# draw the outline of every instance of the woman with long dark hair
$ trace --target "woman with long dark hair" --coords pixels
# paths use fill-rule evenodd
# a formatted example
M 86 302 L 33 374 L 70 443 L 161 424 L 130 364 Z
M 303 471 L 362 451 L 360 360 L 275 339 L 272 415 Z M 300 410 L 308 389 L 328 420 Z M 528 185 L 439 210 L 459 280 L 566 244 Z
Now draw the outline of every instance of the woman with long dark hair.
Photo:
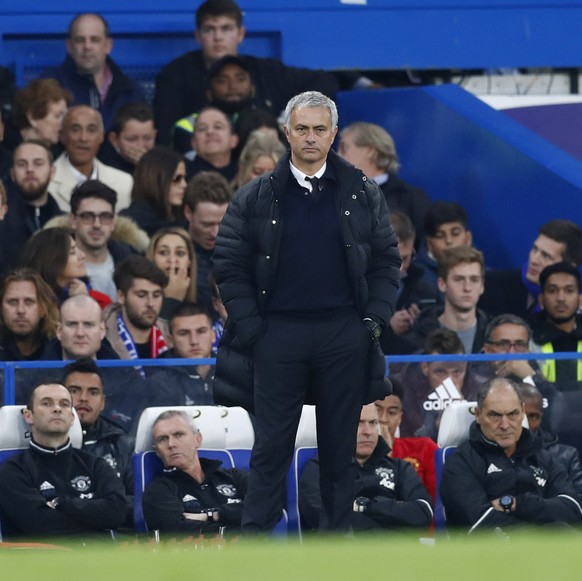
M 85 265 L 85 255 L 77 246 L 72 232 L 67 228 L 54 227 L 38 231 L 28 240 L 22 251 L 20 259 L 20 266 L 31 268 L 38 272 L 45 281 L 52 289 L 60 304 L 70 296 L 81 294 L 88 294 L 96 300 L 102 308 L 112 302 L 108 296 L 91 288 Z
M 151 236 L 159 229 L 174 225 L 180 225 L 184 224 L 183 211 L 183 203 L 186 186 L 186 168 L 182 157 L 174 151 L 166 147 L 158 146 L 147 152 L 142 156 L 135 169 L 131 205 L 120 213 L 131 218 L 144 230 Z

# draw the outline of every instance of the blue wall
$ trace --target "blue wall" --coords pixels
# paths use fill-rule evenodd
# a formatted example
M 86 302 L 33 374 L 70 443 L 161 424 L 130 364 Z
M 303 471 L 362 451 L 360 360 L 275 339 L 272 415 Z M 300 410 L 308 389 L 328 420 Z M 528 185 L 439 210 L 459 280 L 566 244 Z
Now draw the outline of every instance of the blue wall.
M 422 88 L 343 93 L 339 95 L 340 125 L 344 126 L 356 120 L 370 121 L 384 126 L 394 137 L 402 163 L 401 176 L 414 184 L 423 187 L 433 199 L 443 199 L 459 202 L 467 209 L 476 247 L 484 251 L 487 264 L 492 267 L 513 267 L 523 264 L 540 224 L 554 218 L 568 218 L 582 225 L 582 163 L 503 114 L 492 109 L 457 86 L 447 85 Z
M 291 65 L 327 68 L 479 68 L 511 66 L 580 66 L 582 58 L 582 36 L 579 30 L 582 19 L 582 0 L 447 0 L 361 0 L 361 6 L 351 0 L 238 0 L 244 11 L 249 36 L 241 51 L 276 57 Z M 147 63 L 156 66 L 196 46 L 192 38 L 193 12 L 200 3 L 175 0 L 88 0 L 82 3 L 60 0 L 41 2 L 37 0 L 1 0 L 0 5 L 0 63 L 19 67 L 19 77 L 26 76 L 20 69 L 29 65 L 43 66 L 60 61 L 63 53 L 62 37 L 72 16 L 80 10 L 100 12 L 108 19 L 117 41 L 114 56 L 121 64 Z

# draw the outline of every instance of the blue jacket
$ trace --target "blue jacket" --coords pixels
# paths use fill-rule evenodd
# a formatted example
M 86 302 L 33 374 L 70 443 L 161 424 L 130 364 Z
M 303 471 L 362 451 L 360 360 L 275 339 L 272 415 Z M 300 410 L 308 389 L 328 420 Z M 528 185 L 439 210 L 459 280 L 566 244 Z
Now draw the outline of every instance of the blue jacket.
M 100 103 L 99 92 L 91 74 L 82 74 L 77 71 L 76 65 L 68 54 L 63 64 L 44 73 L 44 78 L 53 78 L 74 95 L 73 105 L 87 105 L 99 110 L 103 118 L 104 127 L 106 132 L 110 129 L 116 111 L 123 105 L 134 102 L 145 102 L 143 92 L 137 83 L 125 75 L 118 66 L 111 58 L 107 56 L 107 63 L 113 75 L 112 82 L 104 102 Z

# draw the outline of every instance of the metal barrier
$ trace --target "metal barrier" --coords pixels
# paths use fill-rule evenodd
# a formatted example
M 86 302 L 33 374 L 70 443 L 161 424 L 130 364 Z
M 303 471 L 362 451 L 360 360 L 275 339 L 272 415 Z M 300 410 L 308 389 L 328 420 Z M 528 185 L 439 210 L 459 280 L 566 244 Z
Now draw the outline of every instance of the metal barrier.
M 582 353 L 569 352 L 571 353 L 553 353 L 547 354 L 539 353 L 501 354 L 437 355 L 412 355 L 390 356 L 386 357 L 388 377 L 390 373 L 390 364 L 413 363 L 446 361 L 452 362 L 456 361 L 477 362 L 516 360 L 531 360 L 536 361 L 549 360 L 573 360 L 582 358 Z M 17 362 L 0 362 L 0 371 L 3 375 L 3 404 L 15 404 L 15 376 L 17 369 L 61 369 L 71 361 L 19 361 Z M 98 366 L 108 368 L 163 367 L 189 367 L 197 365 L 215 365 L 215 358 L 193 359 L 167 359 L 105 360 L 97 360 Z

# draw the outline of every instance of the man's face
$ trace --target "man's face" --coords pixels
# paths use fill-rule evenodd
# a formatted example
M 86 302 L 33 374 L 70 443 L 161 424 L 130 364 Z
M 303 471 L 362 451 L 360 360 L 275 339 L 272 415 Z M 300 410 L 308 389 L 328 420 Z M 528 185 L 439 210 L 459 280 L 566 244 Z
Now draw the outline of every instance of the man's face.
M 94 358 L 101 347 L 101 343 L 105 335 L 105 327 L 101 319 L 101 311 L 99 305 L 92 301 L 82 305 L 65 302 L 61 308 L 60 321 L 57 330 L 57 337 L 60 341 L 66 359 L 76 359 L 84 357 Z
M 105 396 L 100 376 L 94 373 L 74 372 L 68 375 L 65 381 L 65 385 L 71 394 L 73 405 L 76 410 L 83 428 L 87 429 L 94 425 L 105 406 Z
M 289 126 L 284 127 L 286 137 L 290 145 L 293 165 L 310 176 L 323 166 L 337 133 L 337 127 L 332 128 L 331 113 L 326 107 L 301 107 L 294 110 L 290 117 Z
M 204 159 L 211 159 L 213 156 L 230 153 L 238 145 L 238 137 L 233 131 L 232 126 L 225 114 L 218 110 L 212 108 L 202 112 L 196 121 L 194 132 L 192 135 L 192 145 L 194 150 Z
M 152 149 L 155 145 L 156 131 L 154 127 L 153 121 L 140 121 L 136 119 L 130 119 L 124 125 L 122 129 L 119 133 L 109 132 L 109 139 L 122 158 L 135 165 L 144 153 Z
M 543 415 L 543 402 L 542 397 L 524 397 L 524 412 L 528 420 L 529 429 L 533 432 L 536 432 L 540 427 Z
M 68 53 L 74 61 L 78 71 L 87 74 L 94 74 L 103 70 L 107 57 L 111 51 L 112 47 L 112 39 L 106 37 L 103 22 L 98 18 L 92 15 L 87 15 L 78 19 L 71 34 L 71 38 L 67 39 L 67 49 Z
M 76 241 L 82 250 L 98 250 L 104 248 L 111 237 L 115 224 L 115 216 L 112 206 L 104 200 L 97 198 L 88 198 L 81 201 L 76 215 L 71 214 L 71 226 L 76 234 Z
M 13 161 L 11 171 L 11 176 L 13 180 L 18 187 L 24 200 L 29 203 L 33 203 L 40 200 L 45 197 L 49 183 L 53 176 L 54 170 L 49 160 L 48 153 L 42 146 L 32 143 L 26 143 L 21 145 L 17 148 L 13 157 Z
M 211 100 L 237 103 L 251 99 L 254 95 L 254 87 L 252 83 L 251 77 L 248 71 L 234 63 L 231 63 L 224 66 L 216 76 L 210 81 L 210 88 Z
M 451 378 L 460 393 L 461 393 L 465 377 L 467 365 L 466 362 L 458 361 L 460 362 L 425 362 L 421 363 L 421 371 L 426 377 L 432 390 L 441 385 L 447 378 Z M 431 353 L 431 355 L 438 355 L 438 353 Z
M 360 146 L 355 144 L 353 133 L 349 131 L 341 134 L 338 151 L 340 156 L 353 165 L 363 171 L 366 171 L 371 163 L 373 156 L 373 151 L 371 147 L 367 146 Z M 370 175 L 371 179 L 376 176 Z
M 172 324 L 171 341 L 178 357 L 185 358 L 206 358 L 211 356 L 212 348 L 215 338 L 215 334 L 211 322 L 207 316 L 202 314 L 180 317 L 174 319 Z
M 483 349 L 485 354 L 502 353 L 525 353 L 529 352 L 529 339 L 526 327 L 510 323 L 506 323 L 496 326 L 492 331 L 489 340 L 484 345 Z
M 390 395 L 382 400 L 376 400 L 375 405 L 377 410 L 379 422 L 383 438 L 389 443 L 394 439 L 396 431 L 402 420 L 403 411 L 400 398 L 394 395 Z
M 512 455 L 516 448 L 517 443 L 522 433 L 523 407 L 515 391 L 505 383 L 492 387 L 484 401 L 481 409 L 477 407 L 475 417 L 485 438 L 498 444 L 508 456 Z
M 563 255 L 566 249 L 565 243 L 558 242 L 544 235 L 539 235 L 534 242 L 529 254 L 528 266 L 526 273 L 527 280 L 535 284 L 539 284 L 539 276 L 541 272 L 545 267 L 563 260 Z
M 357 434 L 356 459 L 359 463 L 365 462 L 372 454 L 376 447 L 380 433 L 379 427 L 378 412 L 375 404 L 372 403 L 362 407 Z
M 185 215 L 189 223 L 189 232 L 195 244 L 206 250 L 213 250 L 215 246 L 216 240 L 220 225 L 229 204 L 218 205 L 211 202 L 198 202 L 194 210 L 193 210 L 185 204 L 184 209 Z
M 402 261 L 400 269 L 400 272 L 403 273 L 407 272 L 412 262 L 415 253 L 414 246 L 414 238 L 406 241 L 400 240 L 398 242 L 398 247 L 401 257 Z
M 15 281 L 8 285 L 4 294 L 2 302 L 2 317 L 5 325 L 10 332 L 18 339 L 23 339 L 37 332 L 42 318 L 42 314 L 38 302 L 36 287 L 31 281 Z
M 136 277 L 125 295 L 122 291 L 118 291 L 118 298 L 122 307 L 123 317 L 138 329 L 143 330 L 150 329 L 155 323 L 161 311 L 163 299 L 163 290 L 161 286 L 147 280 Z
M 548 277 L 545 285 L 544 290 L 540 296 L 540 303 L 546 314 L 550 320 L 557 324 L 568 322 L 573 320 L 580 305 L 580 291 L 575 277 L 567 273 L 554 273 Z
M 175 467 L 182 470 L 186 470 L 193 462 L 197 455 L 197 451 L 200 446 L 203 438 L 199 432 L 194 433 L 190 424 L 178 415 L 165 420 L 161 420 L 155 424 L 152 433 L 155 451 L 166 467 Z
M 466 246 L 470 247 L 472 243 L 472 235 L 470 231 L 466 229 L 464 225 L 459 222 L 452 222 L 443 224 L 437 228 L 436 232 L 434 237 L 428 236 L 426 237 L 428 249 L 437 261 L 440 261 L 445 250 L 456 247 Z
M 196 39 L 201 46 L 204 58 L 208 66 L 225 56 L 229 55 L 236 56 L 238 51 L 239 44 L 243 41 L 246 31 L 244 26 L 239 27 L 234 19 L 228 16 L 217 16 L 213 17 L 207 17 L 195 32 Z
M 39 436 L 50 436 L 67 435 L 73 424 L 74 420 L 72 401 L 71 397 L 68 391 L 64 386 L 57 384 L 48 384 L 40 386 L 35 390 L 33 404 L 33 410 L 24 410 L 24 418 L 27 423 L 32 426 L 32 432 L 35 440 L 39 440 Z
M 62 130 L 61 139 L 72 164 L 78 166 L 85 164 L 92 163 L 97 154 L 104 137 L 100 114 L 95 110 L 89 107 L 83 106 L 79 106 L 69 111 L 65 117 Z
M 438 278 L 438 289 L 445 294 L 445 302 L 449 304 L 458 312 L 470 312 L 475 309 L 478 301 L 484 290 L 484 283 L 480 265 L 477 263 L 462 263 L 450 269 L 446 279 Z

